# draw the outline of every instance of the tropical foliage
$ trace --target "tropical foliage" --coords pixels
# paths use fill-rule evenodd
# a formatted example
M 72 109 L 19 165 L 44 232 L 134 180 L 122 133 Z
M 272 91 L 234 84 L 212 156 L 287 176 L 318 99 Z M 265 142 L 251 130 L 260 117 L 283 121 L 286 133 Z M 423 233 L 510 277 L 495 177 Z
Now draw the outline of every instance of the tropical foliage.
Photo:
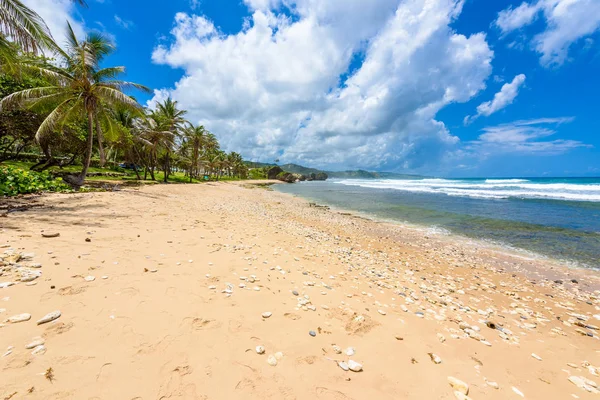
M 48 172 L 35 172 L 7 166 L 0 166 L 0 195 L 7 196 L 14 196 L 20 194 L 36 193 L 44 191 L 67 191 L 71 187 L 64 183 L 61 178 L 53 178 Z
M 233 152 L 228 154 L 221 150 L 216 136 L 201 125 L 195 125 L 186 119 L 187 111 L 180 108 L 177 102 L 170 98 L 156 104 L 152 109 L 144 108 L 132 95 L 133 91 L 151 92 L 149 88 L 139 84 L 118 79 L 126 71 L 124 66 L 107 67 L 108 58 L 116 47 L 103 35 L 93 32 L 79 39 L 67 23 L 67 43 L 64 49 L 57 46 L 44 22 L 35 11 L 29 9 L 18 0 L 0 0 L 0 162 L 12 159 L 36 160 L 31 170 L 43 171 L 55 166 L 81 165 L 80 174 L 64 176 L 64 180 L 77 188 L 83 185 L 90 166 L 113 168 L 120 166 L 135 173 L 136 178 L 155 180 L 159 177 L 166 183 L 175 173 L 179 178 L 183 173 L 188 181 L 234 177 L 245 177 L 249 174 L 240 154 Z

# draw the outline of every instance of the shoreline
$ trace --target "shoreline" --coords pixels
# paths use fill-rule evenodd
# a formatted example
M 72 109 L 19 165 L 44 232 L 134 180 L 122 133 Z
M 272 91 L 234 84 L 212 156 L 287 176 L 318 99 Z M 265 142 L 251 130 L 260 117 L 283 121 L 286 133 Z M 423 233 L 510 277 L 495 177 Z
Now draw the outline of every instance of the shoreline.
M 408 228 L 310 206 L 307 200 L 280 192 L 247 188 L 244 181 L 199 185 L 154 185 L 112 192 L 41 196 L 40 206 L 3 218 L 0 244 L 8 244 L 1 251 L 24 256 L 19 268 L 6 255 L 1 280 L 17 284 L 0 289 L 0 341 L 1 397 L 17 392 L 15 399 L 139 398 L 226 399 L 340 399 L 455 398 L 447 377 L 455 377 L 469 384 L 469 399 L 518 399 L 514 387 L 528 398 L 596 397 L 568 378 L 597 380 L 600 297 L 587 278 L 560 284 L 540 277 L 533 279 L 513 270 L 541 264 L 443 236 L 435 237 Z M 35 321 L 53 311 L 61 311 L 59 319 L 37 326 Z M 345 371 L 336 362 L 360 362 L 362 372 Z M 10 323 L 8 318 L 25 313 L 31 314 L 29 321 Z M 29 282 L 17 282 L 24 275 L 42 274 Z M 43 350 L 25 346 L 43 340 Z M 257 354 L 256 346 L 265 347 L 265 354 Z M 51 368 L 52 383 L 43 375 Z M 345 355 L 350 346 L 354 355 Z
M 371 214 L 339 207 L 325 203 L 313 203 L 320 207 L 326 207 L 332 212 L 345 216 L 362 219 L 377 224 L 387 224 L 392 228 L 397 227 L 417 232 L 424 237 L 435 237 L 439 240 L 455 241 L 462 246 L 474 245 L 500 255 L 525 261 L 535 263 L 535 266 L 528 269 L 515 269 L 515 272 L 522 273 L 531 278 L 544 278 L 549 280 L 582 279 L 593 281 L 593 285 L 587 290 L 600 290 L 600 268 L 580 265 L 577 260 L 561 260 L 548 255 L 498 242 L 491 239 L 471 237 L 444 229 L 443 233 L 431 231 L 437 227 L 378 217 Z M 311 204 L 317 200 L 297 194 L 282 192 L 278 193 L 296 198 Z

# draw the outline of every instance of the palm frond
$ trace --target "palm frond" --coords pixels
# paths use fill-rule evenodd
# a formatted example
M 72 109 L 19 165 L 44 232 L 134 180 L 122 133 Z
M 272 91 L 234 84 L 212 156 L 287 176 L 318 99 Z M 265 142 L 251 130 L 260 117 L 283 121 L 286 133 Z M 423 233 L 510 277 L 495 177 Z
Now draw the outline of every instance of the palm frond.
M 70 111 L 69 106 L 73 99 L 69 98 L 58 105 L 44 120 L 38 129 L 35 136 L 36 140 L 39 142 L 45 135 L 56 131 L 58 127 L 62 125 L 65 120 L 65 116 L 69 115 Z M 77 106 L 76 103 L 71 109 Z
M 0 33 L 10 38 L 22 48 L 25 52 L 37 52 L 40 47 L 50 49 L 56 47 L 49 30 L 47 26 L 41 17 L 37 13 L 26 6 L 19 0 L 0 0 Z
M 23 90 L 18 92 L 13 93 L 7 96 L 0 101 L 0 111 L 17 106 L 19 106 L 30 100 L 34 100 L 41 97 L 55 94 L 61 89 L 54 86 L 50 86 L 46 87 L 41 87 Z

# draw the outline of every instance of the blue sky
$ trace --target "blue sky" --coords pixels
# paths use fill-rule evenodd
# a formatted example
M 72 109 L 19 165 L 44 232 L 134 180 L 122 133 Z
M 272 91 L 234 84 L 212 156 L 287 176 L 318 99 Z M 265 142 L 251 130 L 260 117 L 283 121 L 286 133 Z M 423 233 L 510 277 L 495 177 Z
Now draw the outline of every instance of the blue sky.
M 465 0 L 371 0 L 168 0 L 88 0 L 89 8 L 76 7 L 67 0 L 25 0 L 45 18 L 58 41 L 66 18 L 74 23 L 79 34 L 95 29 L 113 37 L 119 49 L 106 63 L 127 66 L 127 79 L 155 88 L 154 96 L 136 94 L 141 102 L 150 106 L 170 95 L 189 111 L 188 118 L 214 132 L 227 150 L 239 151 L 250 160 L 291 162 L 332 169 L 360 168 L 452 176 L 600 176 L 600 119 L 598 112 L 600 85 L 600 3 L 596 0 Z

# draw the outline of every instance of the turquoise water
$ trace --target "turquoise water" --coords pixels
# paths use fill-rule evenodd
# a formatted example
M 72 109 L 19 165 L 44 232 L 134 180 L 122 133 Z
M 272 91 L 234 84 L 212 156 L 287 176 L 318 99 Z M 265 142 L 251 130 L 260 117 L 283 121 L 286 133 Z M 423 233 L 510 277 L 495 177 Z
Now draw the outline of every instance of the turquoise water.
M 408 180 L 332 180 L 324 182 L 305 182 L 289 185 L 275 185 L 276 190 L 301 196 L 325 204 L 370 215 L 376 218 L 421 225 L 470 237 L 487 240 L 573 263 L 577 266 L 589 268 L 600 268 L 600 178 L 567 178 L 557 179 L 525 178 L 521 179 L 430 179 Z

